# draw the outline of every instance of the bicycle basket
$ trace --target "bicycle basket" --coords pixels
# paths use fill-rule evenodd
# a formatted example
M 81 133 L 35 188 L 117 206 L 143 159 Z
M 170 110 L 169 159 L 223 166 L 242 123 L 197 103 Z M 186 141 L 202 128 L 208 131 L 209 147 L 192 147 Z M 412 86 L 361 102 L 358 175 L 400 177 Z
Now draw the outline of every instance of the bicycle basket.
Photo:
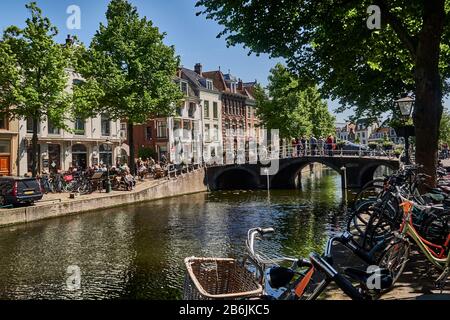
M 234 259 L 224 258 L 201 258 L 192 257 L 184 259 L 187 270 L 185 278 L 183 300 L 230 300 L 261 296 L 262 294 L 262 286 L 258 284 L 252 273 Z

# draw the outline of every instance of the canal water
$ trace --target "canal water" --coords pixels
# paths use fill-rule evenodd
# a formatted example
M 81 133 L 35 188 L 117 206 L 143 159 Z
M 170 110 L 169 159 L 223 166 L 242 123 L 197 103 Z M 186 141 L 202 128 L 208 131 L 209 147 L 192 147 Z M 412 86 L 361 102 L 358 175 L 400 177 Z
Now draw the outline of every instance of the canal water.
M 25 225 L 0 229 L 0 299 L 178 299 L 182 297 L 184 270 L 183 259 L 188 256 L 209 257 L 241 257 L 244 252 L 244 244 L 247 230 L 252 227 L 274 227 L 277 233 L 269 241 L 284 254 L 305 257 L 312 251 L 322 251 L 328 237 L 342 229 L 345 221 L 342 205 L 341 177 L 327 168 L 318 172 L 302 175 L 302 190 L 270 191 L 270 197 L 267 191 L 232 191 L 197 194 L 81 215 L 48 220 Z M 81 273 L 81 289 L 71 292 L 67 285 L 69 265 L 78 267 Z

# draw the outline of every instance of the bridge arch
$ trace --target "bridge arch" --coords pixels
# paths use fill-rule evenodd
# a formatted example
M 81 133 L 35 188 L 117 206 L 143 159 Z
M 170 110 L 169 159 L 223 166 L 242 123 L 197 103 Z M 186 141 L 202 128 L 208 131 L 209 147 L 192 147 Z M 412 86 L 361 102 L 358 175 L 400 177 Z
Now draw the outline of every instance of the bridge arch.
M 223 170 L 217 173 L 213 179 L 214 183 L 213 190 L 219 190 L 256 189 L 260 188 L 260 177 L 253 171 L 244 167 L 231 167 Z
M 381 166 L 383 166 L 391 169 L 395 171 L 395 170 L 399 169 L 395 167 L 395 166 L 388 162 L 381 162 L 377 163 L 370 163 L 361 167 L 359 175 L 359 180 L 361 185 L 364 185 L 374 179 L 374 175 L 376 170 Z
M 311 159 L 305 158 L 298 158 L 298 159 L 287 162 L 280 164 L 279 172 L 270 178 L 270 187 L 276 189 L 298 189 L 300 181 L 298 179 L 299 173 L 307 166 L 314 163 L 318 163 L 323 165 L 333 170 L 342 176 L 342 172 L 340 166 L 334 163 L 327 158 L 315 158 Z

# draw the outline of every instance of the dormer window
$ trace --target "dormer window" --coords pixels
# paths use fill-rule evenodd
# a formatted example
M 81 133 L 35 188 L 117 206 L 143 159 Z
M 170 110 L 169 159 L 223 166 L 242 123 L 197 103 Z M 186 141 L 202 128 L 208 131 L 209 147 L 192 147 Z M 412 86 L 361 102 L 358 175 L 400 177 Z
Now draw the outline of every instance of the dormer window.
M 213 81 L 208 79 L 206 81 L 206 88 L 209 90 L 213 90 Z
M 187 97 L 188 93 L 188 85 L 186 81 L 180 81 L 180 89 Z
M 236 83 L 233 83 L 233 81 L 230 85 L 231 91 L 232 93 L 236 93 Z

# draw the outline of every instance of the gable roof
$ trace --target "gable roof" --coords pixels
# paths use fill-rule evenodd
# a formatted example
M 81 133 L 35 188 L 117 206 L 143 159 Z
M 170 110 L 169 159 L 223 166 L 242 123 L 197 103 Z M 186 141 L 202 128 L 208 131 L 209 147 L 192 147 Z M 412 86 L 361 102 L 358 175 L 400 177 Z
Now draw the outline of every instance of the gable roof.
M 222 92 L 230 92 L 230 91 L 227 86 L 222 72 L 220 71 L 210 71 L 208 72 L 203 72 L 203 76 L 205 77 L 213 80 L 213 84 L 215 88 Z
M 196 72 L 193 70 L 185 68 L 181 68 L 181 76 L 183 76 L 199 89 L 202 89 L 212 91 L 218 91 L 218 90 L 214 84 L 214 80 L 209 78 L 210 77 L 201 76 Z M 206 80 L 212 80 L 213 82 L 213 90 L 207 88 L 207 85 Z

